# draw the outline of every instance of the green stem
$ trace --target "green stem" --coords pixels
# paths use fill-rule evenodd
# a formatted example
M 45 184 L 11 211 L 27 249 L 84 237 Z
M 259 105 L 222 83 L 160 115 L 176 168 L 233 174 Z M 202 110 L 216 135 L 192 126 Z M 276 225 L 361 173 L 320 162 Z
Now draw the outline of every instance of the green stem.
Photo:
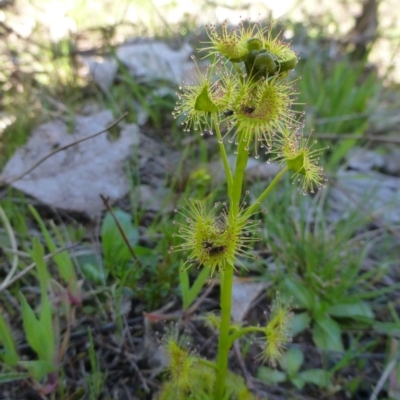
M 278 173 L 269 185 L 253 204 L 245 210 L 244 217 L 250 217 L 257 209 L 260 205 L 261 203 L 268 195 L 273 189 L 279 181 L 288 170 L 288 168 L 286 167 Z
M 239 134 L 239 142 L 237 152 L 236 166 L 233 181 L 232 195 L 230 196 L 231 202 L 231 206 L 233 217 L 237 215 L 239 211 L 240 201 L 245 170 L 246 168 L 249 155 L 249 151 L 245 149 L 248 145 L 247 141 L 245 142 L 241 134 Z
M 217 367 L 215 363 L 200 357 L 196 359 L 197 362 L 215 370 L 217 369 Z
M 249 327 L 241 328 L 236 331 L 230 335 L 229 340 L 229 345 L 230 347 L 233 345 L 234 341 L 245 335 L 249 333 L 255 332 L 259 332 L 263 333 L 264 331 L 264 329 L 260 327 L 252 326 Z
M 218 345 L 217 368 L 216 382 L 215 387 L 214 400 L 219 400 L 223 399 L 226 383 L 228 364 L 229 351 L 232 343 L 229 339 L 230 331 L 232 296 L 232 292 L 234 269 L 234 265 L 228 265 L 223 272 L 220 273 L 221 281 L 221 321 Z M 247 148 L 248 143 L 244 141 L 241 134 L 239 134 L 239 142 L 237 152 L 236 166 L 232 184 L 232 190 L 228 193 L 230 198 L 230 213 L 234 218 L 239 212 L 240 198 L 241 198 L 244 175 L 249 155 Z
M 235 69 L 237 72 L 239 76 L 239 78 L 242 84 L 243 84 L 243 72 L 239 66 L 238 66 L 236 62 L 235 64 L 234 61 L 232 64 Z
M 217 114 L 213 113 L 212 115 L 213 123 L 216 134 L 221 155 L 226 175 L 226 177 L 228 188 L 228 195 L 230 196 L 232 189 L 233 180 L 232 173 L 229 163 L 225 148 L 222 139 L 223 141 L 222 136 L 219 127 Z
M 226 270 L 220 273 L 221 283 L 221 297 L 220 301 L 221 307 L 221 321 L 218 345 L 217 370 L 215 387 L 214 400 L 220 400 L 224 398 L 228 363 L 228 360 L 230 345 L 229 337 L 231 314 L 232 292 L 234 267 L 229 265 L 224 269 Z

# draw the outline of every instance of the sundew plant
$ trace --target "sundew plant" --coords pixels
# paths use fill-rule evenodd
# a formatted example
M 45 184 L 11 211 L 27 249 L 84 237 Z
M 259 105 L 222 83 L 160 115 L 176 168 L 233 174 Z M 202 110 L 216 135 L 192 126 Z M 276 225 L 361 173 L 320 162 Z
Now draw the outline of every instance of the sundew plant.
M 170 378 L 161 391 L 160 399 L 255 399 L 247 389 L 242 379 L 228 370 L 228 355 L 234 341 L 247 334 L 260 335 L 261 348 L 260 359 L 273 365 L 284 355 L 285 344 L 289 341 L 288 325 L 290 318 L 290 310 L 278 301 L 272 309 L 266 326 L 239 326 L 231 323 L 232 291 L 234 272 L 243 266 L 240 260 L 244 257 L 253 257 L 252 250 L 259 228 L 255 215 L 262 210 L 260 206 L 284 175 L 288 174 L 301 193 L 313 192 L 324 186 L 326 180 L 322 169 L 318 164 L 320 150 L 313 149 L 313 143 L 309 136 L 303 137 L 302 114 L 297 114 L 291 108 L 296 101 L 295 82 L 290 80 L 290 73 L 296 66 L 298 59 L 296 54 L 282 38 L 273 36 L 271 29 L 262 27 L 260 23 L 251 26 L 242 22 L 236 29 L 229 29 L 225 22 L 220 31 L 214 26 L 207 26 L 209 42 L 204 52 L 214 57 L 205 74 L 201 73 L 194 56 L 195 68 L 192 82 L 181 86 L 173 116 L 183 118 L 184 133 L 208 131 L 215 134 L 226 175 L 227 201 L 209 206 L 201 200 L 188 199 L 183 210 L 175 210 L 178 214 L 176 235 L 178 243 L 170 251 L 179 251 L 187 257 L 183 267 L 187 269 L 194 265 L 209 270 L 210 276 L 219 274 L 221 286 L 220 306 L 222 314 L 212 317 L 212 322 L 219 333 L 217 359 L 213 362 L 193 355 L 174 334 L 165 340 L 165 350 L 168 357 Z M 276 175 L 254 203 L 248 204 L 244 201 L 243 184 L 245 170 L 250 153 L 257 159 L 265 153 L 279 165 Z M 227 158 L 227 148 L 235 148 L 236 164 L 232 171 Z

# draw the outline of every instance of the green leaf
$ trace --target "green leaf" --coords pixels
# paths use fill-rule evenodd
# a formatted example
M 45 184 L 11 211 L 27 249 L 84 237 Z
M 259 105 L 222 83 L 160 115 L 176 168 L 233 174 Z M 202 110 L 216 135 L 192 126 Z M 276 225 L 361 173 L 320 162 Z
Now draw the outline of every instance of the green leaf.
M 203 268 L 198 275 L 195 280 L 193 284 L 189 289 L 188 287 L 188 292 L 186 295 L 186 308 L 184 304 L 184 307 L 185 311 L 197 298 L 205 283 L 209 278 L 210 272 L 208 268 Z
M 33 311 L 27 302 L 25 296 L 21 293 L 19 293 L 20 300 L 22 311 L 23 326 L 25 331 L 28 343 L 33 350 L 38 354 L 41 353 L 41 328 L 40 324 L 35 315 Z
M 208 86 L 204 86 L 203 90 L 201 92 L 197 97 L 195 102 L 194 109 L 198 111 L 210 112 L 211 113 L 218 112 L 219 110 L 218 106 L 213 102 L 209 95 L 209 90 Z
M 132 258 L 130 251 L 112 215 L 108 212 L 103 220 L 101 230 L 101 238 L 105 262 L 107 267 L 127 262 Z M 125 234 L 131 246 L 133 246 L 137 244 L 139 237 L 137 228 L 133 225 L 130 214 L 118 209 L 113 210 L 114 214 Z
M 308 328 L 309 328 L 311 322 L 311 318 L 308 312 L 302 312 L 304 313 L 295 314 L 292 319 L 291 317 L 290 324 L 290 332 L 292 337 L 293 337 L 302 332 Z
M 328 314 L 335 317 L 344 318 L 352 318 L 356 319 L 360 317 L 369 318 L 373 319 L 374 315 L 371 308 L 367 302 L 359 301 L 354 303 L 350 303 L 336 304 L 332 306 L 327 310 Z
M 355 318 L 349 319 L 344 319 L 340 321 L 340 325 L 343 331 L 344 330 L 355 330 L 359 331 L 364 330 L 370 330 L 372 325 L 375 323 L 375 319 L 372 319 L 364 317 L 359 317 Z
M 48 283 L 50 278 L 44 256 L 44 249 L 36 236 L 33 241 L 33 248 L 32 257 L 37 267 L 41 291 L 41 307 L 39 321 L 42 331 L 46 333 L 46 339 L 41 349 L 43 353 L 41 358 L 51 363 L 54 352 L 54 339 L 52 307 L 47 292 Z
M 50 277 L 48 272 L 46 263 L 44 259 L 44 250 L 42 245 L 36 236 L 33 240 L 33 250 L 31 254 L 32 258 L 36 265 L 38 271 L 38 275 L 40 284 L 41 294 L 42 300 L 48 297 L 47 294 L 47 287 Z
M 42 325 L 35 315 L 33 311 L 27 302 L 26 299 L 22 293 L 19 293 L 22 311 L 23 326 L 28 343 L 33 350 L 37 353 L 40 360 L 47 361 L 49 362 L 49 349 L 51 345 L 49 342 L 48 333 L 44 330 Z
M 300 307 L 305 308 L 312 311 L 314 301 L 312 292 L 307 289 L 303 284 L 296 280 L 287 277 L 284 282 L 285 287 L 289 292 L 299 303 Z
M 189 288 L 189 274 L 187 270 L 181 267 L 180 267 L 179 271 L 180 285 L 182 298 L 183 308 L 185 310 L 190 306 L 190 302 L 189 293 L 190 295 Z
M 304 151 L 294 158 L 286 160 L 287 166 L 287 168 L 291 171 L 293 171 L 303 175 L 305 175 L 306 172 L 304 166 L 304 156 L 305 158 Z
M 331 306 L 327 302 L 322 299 L 318 298 L 316 298 L 313 303 L 312 316 L 313 320 L 322 319 L 324 319 L 327 314 L 327 309 Z
M 55 370 L 55 366 L 50 363 L 46 361 L 40 360 L 34 360 L 32 361 L 20 361 L 20 365 L 27 370 L 28 370 L 30 376 L 36 380 L 39 381 L 45 377 L 47 375 Z
M 314 384 L 315 385 L 321 388 L 327 388 L 331 386 L 330 372 L 320 369 L 309 369 L 309 370 L 301 372 L 299 375 L 305 382 Z
M 328 316 L 323 317 L 325 318 L 320 318 L 315 321 L 312 332 L 312 336 L 315 343 L 320 349 L 342 352 L 344 351 L 344 348 L 341 337 L 341 330 L 339 325 L 333 320 Z
M 54 260 L 59 269 L 61 275 L 65 282 L 69 283 L 76 282 L 77 278 L 76 277 L 73 263 L 71 257 L 67 251 L 63 251 L 52 256 Z M 42 219 L 36 210 L 33 206 L 29 205 L 29 209 L 39 225 L 47 246 L 51 253 L 57 251 L 57 247 L 44 223 Z M 55 234 L 61 236 L 57 229 Z
M 395 336 L 400 337 L 400 323 L 396 322 L 375 322 L 373 326 L 374 331 L 381 333 L 386 334 L 390 336 Z
M 76 278 L 74 263 L 68 251 L 64 251 L 57 254 L 53 257 L 60 270 L 60 273 L 65 282 L 70 283 L 72 282 L 75 286 L 77 283 L 77 276 Z M 52 219 L 49 224 L 55 236 L 58 241 L 59 245 L 65 247 L 66 243 L 64 238 L 58 226 L 57 226 Z
M 2 344 L 4 348 L 0 352 L 0 360 L 4 361 L 5 364 L 12 367 L 16 365 L 19 361 L 19 357 L 13 336 L 11 331 L 5 320 L 0 313 L 0 344 Z
M 0 384 L 3 384 L 15 381 L 24 379 L 29 378 L 29 374 L 28 373 L 10 372 L 8 373 L 1 373 L 0 376 Z
M 39 319 L 42 330 L 45 334 L 45 340 L 43 346 L 43 357 L 40 359 L 47 361 L 51 363 L 55 352 L 55 343 L 53 323 L 53 317 L 52 306 L 49 299 L 47 297 L 44 299 L 42 299 L 42 303 L 40 315 L 40 319 Z
M 138 246 L 133 246 L 133 249 L 141 264 L 144 265 L 157 265 L 159 260 L 159 257 L 157 253 L 152 249 L 146 248 L 148 247 Z
M 280 361 L 279 363 L 282 369 L 283 369 L 288 373 L 289 377 L 293 377 L 296 375 L 304 361 L 304 357 L 303 353 L 300 349 L 296 348 L 293 347 L 288 350 L 285 355 Z
M 301 390 L 304 388 L 306 382 L 304 381 L 300 375 L 295 376 L 291 377 L 290 378 L 291 383 L 298 389 Z
M 268 367 L 262 366 L 258 368 L 257 373 L 257 379 L 269 384 L 274 384 L 281 383 L 286 381 L 287 377 L 285 373 Z
M 81 270 L 86 279 L 96 284 L 100 285 L 105 283 L 105 279 L 106 279 L 104 271 L 100 266 L 96 266 L 90 263 L 86 263 L 81 266 Z

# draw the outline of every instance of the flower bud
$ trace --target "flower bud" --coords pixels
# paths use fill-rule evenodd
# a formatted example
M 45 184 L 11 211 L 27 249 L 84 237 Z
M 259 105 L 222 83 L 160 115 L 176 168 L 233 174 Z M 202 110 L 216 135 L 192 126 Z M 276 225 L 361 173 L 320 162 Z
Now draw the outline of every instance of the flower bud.
M 258 38 L 257 38 L 254 37 L 248 40 L 247 41 L 247 46 L 248 52 L 252 52 L 250 51 L 256 50 L 258 51 L 262 49 L 263 47 L 262 41 Z
M 260 54 L 255 58 L 254 63 L 254 68 L 258 71 L 264 76 L 273 75 L 276 69 L 276 66 L 274 57 L 270 53 L 266 52 L 261 53 L 260 51 Z
M 281 73 L 289 71 L 294 69 L 298 62 L 298 59 L 296 55 L 295 55 L 291 58 L 289 58 L 285 60 L 281 59 L 282 60 L 277 60 L 277 70 Z

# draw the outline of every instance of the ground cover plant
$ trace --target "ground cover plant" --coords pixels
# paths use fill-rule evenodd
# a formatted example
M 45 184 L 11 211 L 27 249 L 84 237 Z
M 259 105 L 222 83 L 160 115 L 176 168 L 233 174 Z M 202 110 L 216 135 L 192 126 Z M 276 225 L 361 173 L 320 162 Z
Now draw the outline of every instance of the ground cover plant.
M 376 104 L 379 83 L 375 74 L 364 81 L 362 69 L 354 68 L 347 58 L 324 65 L 320 58 L 301 60 L 273 26 L 245 22 L 237 27 L 210 27 L 201 37 L 203 51 L 191 61 L 193 78 L 180 86 L 178 103 L 171 84 L 161 81 L 139 82 L 124 65 L 118 65 L 117 79 L 107 91 L 79 78 L 73 37 L 31 53 L 47 72 L 8 75 L 5 68 L 0 75 L 3 89 L 2 110 L 20 112 L 1 135 L 2 168 L 18 146 L 22 145 L 35 125 L 61 117 L 74 132 L 74 115 L 93 102 L 113 111 L 116 122 L 127 111 L 126 123 L 136 122 L 144 109 L 149 116 L 140 129 L 162 145 L 151 149 L 152 158 L 162 160 L 165 153 L 180 161 L 161 185 L 168 189 L 146 197 L 137 190 L 150 174 L 143 166 L 144 148 L 135 148 L 125 170 L 131 184 L 129 195 L 117 205 L 103 197 L 105 213 L 94 218 L 44 205 L 0 182 L 0 399 L 217 399 L 397 399 L 398 365 L 398 226 L 384 222 L 369 204 L 371 191 L 357 210 L 341 208 L 339 217 L 330 211 L 329 197 L 337 168 L 355 142 L 336 141 L 327 152 L 319 151 L 329 143 L 322 132 L 340 134 L 365 132 Z M 319 141 L 315 144 L 307 124 L 303 130 L 302 101 L 306 102 Z M 110 124 L 110 145 L 118 140 L 122 126 Z M 316 190 L 326 180 L 317 160 L 330 168 L 327 188 Z M 267 167 L 267 179 L 261 169 L 249 179 L 253 165 Z M 101 28 L 100 35 L 107 42 L 114 30 Z M 246 317 L 233 317 L 243 303 L 246 307 Z M 154 210 L 145 206 L 157 197 L 161 200 Z M 210 51 L 207 70 L 202 59 Z M 115 56 L 111 41 L 104 46 Z M 345 80 L 341 75 L 342 70 L 352 70 Z M 31 99 L 40 94 L 41 107 Z M 354 120 L 345 118 L 360 111 Z

